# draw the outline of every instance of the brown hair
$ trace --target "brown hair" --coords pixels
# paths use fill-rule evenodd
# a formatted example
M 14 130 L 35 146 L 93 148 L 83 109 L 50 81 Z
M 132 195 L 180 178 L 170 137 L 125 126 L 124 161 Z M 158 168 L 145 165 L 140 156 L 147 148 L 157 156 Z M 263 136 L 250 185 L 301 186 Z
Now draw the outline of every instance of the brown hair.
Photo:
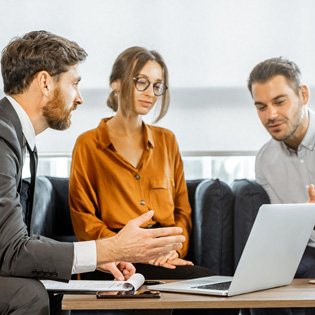
M 248 81 L 248 89 L 252 95 L 252 85 L 255 83 L 264 83 L 268 81 L 272 78 L 277 75 L 281 75 L 286 78 L 288 83 L 298 96 L 301 85 L 301 72 L 297 65 L 293 62 L 281 57 L 277 57 L 279 58 L 274 58 L 268 59 L 256 65 L 250 74 Z
M 64 38 L 42 30 L 40 31 L 33 31 L 26 34 L 22 37 L 15 38 L 2 50 L 1 64 L 4 87 L 4 93 L 13 95 L 21 93 L 27 89 L 35 76 L 40 71 L 46 71 L 52 76 L 56 76 L 57 81 L 59 79 L 58 75 L 67 71 L 69 67 L 86 60 L 87 54 L 76 42 L 70 41 Z
M 152 50 L 150 51 L 141 47 L 131 47 L 120 54 L 115 61 L 110 78 L 110 84 L 117 80 L 121 81 L 120 90 L 120 97 L 122 114 L 126 117 L 128 117 L 130 108 L 133 102 L 134 84 L 133 78 L 137 76 L 148 61 L 155 61 L 161 66 L 163 74 L 163 79 L 164 84 L 168 85 L 168 71 L 163 59 L 159 53 Z M 156 122 L 160 120 L 167 112 L 170 101 L 170 96 L 168 88 L 165 93 L 161 97 L 161 106 L 160 111 L 155 121 Z M 115 95 L 116 91 L 112 91 L 109 96 L 106 104 L 116 112 L 118 109 L 118 100 Z

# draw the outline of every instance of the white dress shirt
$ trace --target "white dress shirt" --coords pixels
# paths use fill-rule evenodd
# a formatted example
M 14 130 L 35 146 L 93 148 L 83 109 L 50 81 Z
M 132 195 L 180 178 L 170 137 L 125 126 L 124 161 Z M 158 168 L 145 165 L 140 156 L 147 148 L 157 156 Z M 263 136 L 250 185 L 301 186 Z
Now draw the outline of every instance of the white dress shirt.
M 72 269 L 72 273 L 74 274 L 94 271 L 96 268 L 97 257 L 96 256 L 96 246 L 95 241 L 88 241 L 84 242 L 74 242 L 74 259 Z M 23 136 L 24 134 L 25 139 L 32 150 L 35 148 L 36 140 L 35 131 L 29 117 L 22 107 L 19 105 L 15 99 L 11 97 L 6 95 L 11 104 L 14 108 L 18 116 L 22 126 Z

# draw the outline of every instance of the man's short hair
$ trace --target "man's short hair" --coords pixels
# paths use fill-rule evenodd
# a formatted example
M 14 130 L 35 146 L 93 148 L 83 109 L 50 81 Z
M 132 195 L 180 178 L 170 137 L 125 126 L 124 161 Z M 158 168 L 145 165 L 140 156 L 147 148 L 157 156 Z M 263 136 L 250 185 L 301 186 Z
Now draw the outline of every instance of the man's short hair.
M 26 34 L 22 37 L 15 38 L 2 50 L 1 64 L 1 68 L 4 86 L 4 93 L 12 95 L 19 94 L 25 91 L 29 86 L 36 74 L 41 71 L 47 71 L 49 75 L 54 76 L 58 81 L 58 75 L 69 70 L 68 68 L 85 60 L 87 53 L 75 42 L 53 34 L 49 32 L 41 30 L 42 31 L 33 31 Z
M 278 75 L 282 75 L 286 78 L 288 83 L 298 96 L 301 85 L 301 72 L 298 66 L 293 62 L 286 59 L 282 57 L 277 57 L 279 58 L 274 58 L 268 59 L 256 65 L 251 72 L 248 81 L 248 89 L 252 95 L 252 85 L 256 83 L 265 83 L 274 77 Z

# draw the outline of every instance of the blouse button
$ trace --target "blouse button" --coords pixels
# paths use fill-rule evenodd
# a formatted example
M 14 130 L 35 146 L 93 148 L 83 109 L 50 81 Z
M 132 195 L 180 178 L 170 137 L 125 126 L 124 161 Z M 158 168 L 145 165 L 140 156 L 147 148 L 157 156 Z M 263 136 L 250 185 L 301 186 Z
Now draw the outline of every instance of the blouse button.
M 135 177 L 136 180 L 139 180 L 140 179 L 140 175 L 138 174 L 136 174 Z
M 145 201 L 143 200 L 141 200 L 140 203 L 141 205 L 145 205 Z

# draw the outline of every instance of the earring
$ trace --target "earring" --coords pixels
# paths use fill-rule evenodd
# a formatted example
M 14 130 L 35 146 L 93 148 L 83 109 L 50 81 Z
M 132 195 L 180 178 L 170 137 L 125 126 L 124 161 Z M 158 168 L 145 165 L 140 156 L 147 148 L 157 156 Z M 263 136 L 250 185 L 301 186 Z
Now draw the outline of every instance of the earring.
M 114 92 L 116 99 L 118 96 L 118 92 L 120 92 L 116 89 L 115 88 Z

